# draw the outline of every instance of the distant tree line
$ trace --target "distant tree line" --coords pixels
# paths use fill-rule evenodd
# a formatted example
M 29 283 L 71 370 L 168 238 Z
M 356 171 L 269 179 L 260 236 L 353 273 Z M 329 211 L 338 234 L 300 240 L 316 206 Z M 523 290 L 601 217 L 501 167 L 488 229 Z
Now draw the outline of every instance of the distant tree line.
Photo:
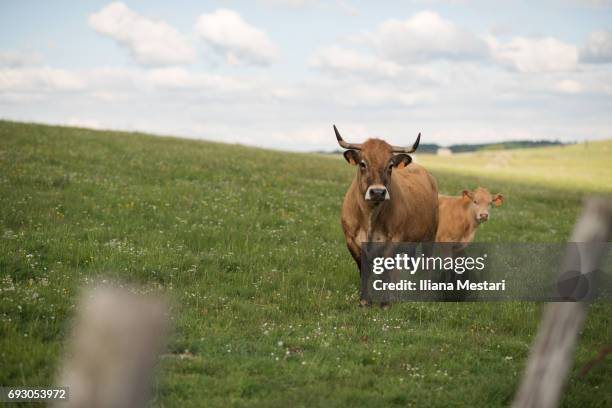
M 565 144 L 557 140 L 553 141 L 544 140 L 532 141 L 524 140 L 522 141 L 513 141 L 493 143 L 471 144 L 456 144 L 446 147 L 454 153 L 479 151 L 482 150 L 499 150 L 512 149 L 529 148 L 564 145 Z M 429 153 L 434 154 L 443 146 L 436 144 L 419 144 L 418 153 Z M 316 153 L 333 154 L 341 154 L 344 152 L 338 149 L 333 151 L 319 151 Z
M 546 141 L 548 140 L 530 141 L 525 140 L 523 141 L 512 141 L 496 143 L 472 144 L 457 144 L 449 147 L 453 153 L 464 152 L 468 152 L 480 150 L 496 150 L 513 149 L 528 148 L 552 146 L 563 145 L 560 141 Z

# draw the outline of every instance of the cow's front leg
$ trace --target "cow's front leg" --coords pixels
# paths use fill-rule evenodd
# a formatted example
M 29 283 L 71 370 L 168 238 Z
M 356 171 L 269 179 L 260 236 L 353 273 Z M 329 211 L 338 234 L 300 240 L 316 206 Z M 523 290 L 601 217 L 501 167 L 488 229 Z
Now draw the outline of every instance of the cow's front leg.
M 362 272 L 361 263 L 361 253 L 362 249 L 360 243 L 358 243 L 356 239 L 349 238 L 347 241 L 347 245 L 348 249 L 352 256 L 357 266 L 360 278 L 360 297 L 359 304 L 362 306 L 368 306 L 371 302 L 368 297 L 366 291 L 364 290 L 367 284 L 367 274 Z

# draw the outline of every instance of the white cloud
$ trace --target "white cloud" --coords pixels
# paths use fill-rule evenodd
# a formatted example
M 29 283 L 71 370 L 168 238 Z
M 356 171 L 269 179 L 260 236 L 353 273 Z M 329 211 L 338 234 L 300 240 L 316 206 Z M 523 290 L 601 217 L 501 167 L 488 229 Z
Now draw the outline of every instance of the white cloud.
M 301 10 L 304 9 L 315 9 L 327 11 L 336 11 L 351 16 L 355 16 L 360 14 L 359 10 L 346 0 L 324 1 L 326 0 L 260 0 L 259 2 L 271 7 L 276 7 L 280 8 Z
M 96 31 L 111 38 L 121 45 L 127 48 L 135 59 L 141 64 L 154 66 L 188 64 L 195 60 L 195 51 L 185 36 L 164 21 L 150 19 L 142 16 L 131 10 L 122 2 L 113 2 L 89 17 L 89 24 Z
M 320 4 L 320 0 L 260 0 L 260 2 L 267 6 L 284 8 L 293 9 L 300 9 L 310 7 L 315 7 Z
M 559 92 L 572 94 L 576 94 L 582 92 L 583 88 L 581 84 L 574 80 L 565 79 L 567 80 L 562 80 L 555 83 L 553 89 Z
M 67 70 L 45 67 L 25 68 L 0 68 L 0 99 L 5 101 L 10 100 L 36 100 L 59 98 L 58 94 L 79 93 L 97 101 L 128 104 L 132 101 L 143 100 L 154 97 L 189 103 L 195 99 L 206 99 L 226 100 L 239 94 L 243 97 L 252 99 L 256 97 L 282 99 L 281 91 L 274 83 L 262 81 L 252 77 L 245 79 L 230 76 L 196 72 L 179 67 L 172 67 L 148 69 L 133 69 L 105 67 L 86 70 Z
M 411 0 L 415 3 L 432 4 L 440 4 L 459 5 L 464 5 L 471 2 L 473 0 Z
M 606 8 L 612 6 L 612 0 L 574 0 L 576 3 L 585 5 L 590 7 L 601 8 Z
M 437 13 L 430 11 L 422 11 L 405 20 L 390 19 L 382 23 L 374 33 L 366 34 L 363 40 L 368 44 L 378 53 L 390 59 L 400 62 L 408 63 L 439 59 L 476 59 L 484 57 L 488 52 L 486 43 L 471 33 L 460 28 L 452 22 L 441 17 Z
M 612 31 L 606 30 L 598 30 L 591 33 L 587 39 L 586 43 L 580 53 L 580 59 L 585 62 L 600 63 L 612 62 Z
M 127 101 L 134 96 L 129 93 L 125 93 L 112 91 L 100 90 L 99 91 L 95 91 L 90 94 L 92 98 L 102 101 L 107 102 L 113 102 L 115 103 Z
M 576 46 L 565 43 L 555 38 L 550 37 L 538 38 L 515 37 L 505 44 L 498 43 L 494 40 L 489 41 L 496 59 L 504 65 L 520 72 L 536 73 L 545 72 L 555 72 L 572 71 L 576 69 L 578 61 L 578 51 Z
M 182 68 L 174 67 L 176 68 L 163 68 L 150 70 L 144 75 L 144 79 L 150 84 L 161 89 L 174 90 L 188 90 L 192 91 L 203 90 L 214 90 L 222 92 L 230 92 L 243 91 L 251 88 L 251 82 L 243 81 L 227 76 L 195 73 Z
M 375 83 L 355 77 L 310 77 L 286 85 L 271 75 L 219 76 L 182 68 L 77 70 L 72 74 L 85 83 L 85 92 L 56 92 L 55 99 L 46 93 L 43 100 L 31 100 L 30 93 L 14 91 L 8 97 L 1 92 L 2 116 L 8 118 L 152 132 L 295 150 L 336 149 L 331 123 L 336 123 L 347 139 L 359 141 L 371 136 L 379 136 L 395 144 L 411 144 L 419 131 L 423 132 L 423 142 L 455 143 L 459 140 L 477 142 L 515 138 L 534 138 L 551 137 L 569 140 L 591 135 L 599 137 L 611 136 L 606 113 L 611 104 L 601 88 L 610 81 L 610 72 L 603 66 L 593 66 L 599 73 L 594 76 L 585 71 L 544 75 L 524 75 L 489 64 L 478 65 L 465 62 L 465 71 L 445 73 L 445 66 L 456 66 L 449 61 L 424 64 L 449 78 L 440 85 L 414 86 L 409 74 Z M 569 92 L 571 97 L 559 97 L 559 92 Z M 360 131 L 354 126 L 368 126 Z
M 397 109 L 402 110 L 408 107 L 429 105 L 436 100 L 435 92 L 400 81 L 384 81 L 375 83 L 356 77 L 350 77 L 344 78 L 335 77 L 331 78 L 313 78 L 298 85 L 296 97 L 289 100 L 297 109 L 307 112 L 319 110 L 325 117 L 339 108 L 349 108 L 353 111 L 369 110 L 368 114 L 376 111 Z
M 356 16 L 360 15 L 360 13 L 359 9 L 347 1 L 343 0 L 338 0 L 335 4 L 335 5 L 338 9 L 338 10 L 347 15 L 352 16 Z
M 337 46 L 329 46 L 318 50 L 308 59 L 308 65 L 313 68 L 318 69 L 324 72 L 339 76 L 352 75 L 357 75 L 392 78 L 400 74 L 402 67 L 394 62 L 381 59 L 372 55 L 365 54 Z
M 75 91 L 85 88 L 85 83 L 79 76 L 72 72 L 66 70 L 47 67 L 38 67 L 36 68 L 14 68 L 0 69 L 0 92 L 16 91 L 21 92 L 33 92 L 37 93 Z
M 15 67 L 38 64 L 43 60 L 40 55 L 36 53 L 21 52 L 15 51 L 0 51 L 0 66 L 4 66 Z
M 330 127 L 317 127 L 313 128 L 311 127 L 298 130 L 284 131 L 275 131 L 270 133 L 269 137 L 274 140 L 288 145 L 297 144 L 310 146 L 323 145 L 328 142 L 331 135 Z
M 235 11 L 224 9 L 220 9 L 210 14 L 204 14 L 199 17 L 196 24 L 196 30 L 199 35 L 218 52 L 225 56 L 227 62 L 231 64 L 242 64 L 267 65 L 273 62 L 278 56 L 278 50 L 265 32 L 249 24 Z
M 422 91 L 412 91 L 397 89 L 394 87 L 386 88 L 364 84 L 354 84 L 335 102 L 339 105 L 344 105 L 354 107 L 382 106 L 399 107 L 415 106 L 433 102 L 435 98 L 431 93 Z

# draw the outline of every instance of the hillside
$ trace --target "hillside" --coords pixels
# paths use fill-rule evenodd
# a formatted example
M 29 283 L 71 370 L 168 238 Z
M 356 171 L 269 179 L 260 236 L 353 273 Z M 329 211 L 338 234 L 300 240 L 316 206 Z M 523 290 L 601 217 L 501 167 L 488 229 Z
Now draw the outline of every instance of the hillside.
M 417 154 L 417 161 L 433 171 L 459 173 L 478 178 L 483 177 L 501 181 L 524 182 L 535 186 L 552 187 L 563 189 L 589 191 L 605 193 L 612 193 L 612 140 L 605 140 L 578 144 L 549 147 L 509 150 L 480 151 L 471 153 L 462 153 L 449 156 L 441 156 L 422 154 Z
M 168 353 L 160 360 L 154 405 L 162 407 L 291 406 L 507 406 L 512 399 L 540 317 L 541 306 L 533 303 L 400 303 L 387 310 L 357 307 L 358 274 L 346 249 L 339 221 L 341 201 L 355 170 L 339 157 L 278 152 L 222 144 L 117 132 L 0 122 L 0 385 L 52 385 L 80 286 L 100 278 L 143 284 L 147 290 L 171 298 L 174 329 Z M 535 151 L 513 153 L 505 170 L 475 172 L 475 159 L 457 155 L 435 163 L 435 157 L 418 156 L 420 161 L 431 167 L 443 192 L 454 192 L 480 184 L 505 195 L 506 202 L 478 232 L 477 241 L 560 242 L 567 240 L 586 188 L 608 192 L 610 179 L 592 176 L 596 170 L 610 172 L 592 153 L 579 154 L 580 146 L 572 146 L 576 153 L 552 159 Z M 579 342 L 574 370 L 564 399 L 564 406 L 612 406 L 612 361 L 607 359 L 582 378 L 576 373 L 612 337 L 611 304 L 592 304 Z M 547 182 L 525 175 L 511 179 L 515 161 L 539 169 L 550 163 L 568 163 L 586 173 L 573 180 L 595 179 L 588 185 L 544 187 Z

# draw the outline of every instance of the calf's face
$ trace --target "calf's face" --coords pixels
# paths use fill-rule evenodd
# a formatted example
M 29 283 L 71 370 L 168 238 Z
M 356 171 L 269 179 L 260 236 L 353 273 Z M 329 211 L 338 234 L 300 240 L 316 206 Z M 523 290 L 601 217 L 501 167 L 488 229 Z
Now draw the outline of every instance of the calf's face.
M 487 189 L 480 187 L 473 191 L 463 190 L 463 198 L 467 205 L 468 205 L 472 215 L 477 223 L 482 223 L 487 221 L 490 216 L 490 209 L 491 205 L 495 205 L 497 207 L 501 205 L 503 201 L 503 197 L 500 193 L 493 197 Z
M 384 141 L 377 139 L 368 139 L 362 146 L 360 151 L 351 149 L 344 152 L 344 156 L 347 162 L 358 167 L 357 181 L 361 193 L 367 202 L 375 205 L 390 199 L 392 194 L 390 186 L 392 171 L 402 169 L 412 162 L 412 158 L 408 154 L 402 153 L 393 155 L 392 147 Z

